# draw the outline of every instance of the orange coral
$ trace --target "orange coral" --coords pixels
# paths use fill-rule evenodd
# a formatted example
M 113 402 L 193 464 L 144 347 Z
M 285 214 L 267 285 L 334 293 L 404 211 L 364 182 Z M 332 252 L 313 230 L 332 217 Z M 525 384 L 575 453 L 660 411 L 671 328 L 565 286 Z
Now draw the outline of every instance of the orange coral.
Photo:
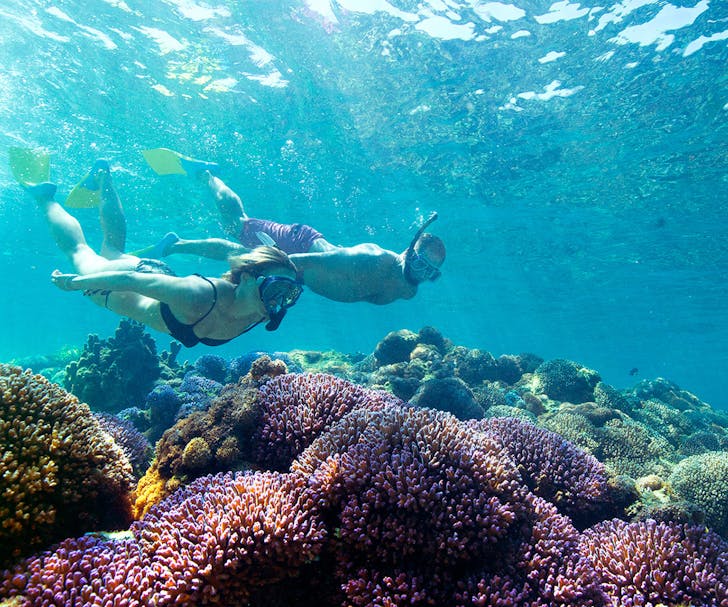
M 80 403 L 77 398 L 43 377 L 10 365 L 0 364 L 0 529 L 0 563 L 4 564 L 70 535 L 83 533 L 90 530 L 126 527 L 131 518 L 129 496 L 132 478 L 131 465 L 121 449 L 101 427 L 86 404 Z
M 144 476 L 140 479 L 134 492 L 134 499 L 132 507 L 132 513 L 134 518 L 138 520 L 148 512 L 151 507 L 174 492 L 181 484 L 179 480 L 175 477 L 168 479 L 163 477 L 160 473 L 157 461 L 155 460 L 148 469 Z

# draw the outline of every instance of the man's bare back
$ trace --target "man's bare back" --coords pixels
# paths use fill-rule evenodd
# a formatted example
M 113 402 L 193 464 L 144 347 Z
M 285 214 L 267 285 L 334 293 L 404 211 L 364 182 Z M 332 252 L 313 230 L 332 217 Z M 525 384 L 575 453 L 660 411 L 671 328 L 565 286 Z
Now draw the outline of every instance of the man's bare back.
M 417 287 L 406 280 L 403 270 L 404 256 L 371 243 L 365 243 L 350 247 L 339 247 L 323 252 L 296 254 L 289 256 L 302 275 L 303 282 L 311 291 L 335 301 L 346 302 L 364 301 L 382 306 L 398 299 L 410 299 L 417 293 Z

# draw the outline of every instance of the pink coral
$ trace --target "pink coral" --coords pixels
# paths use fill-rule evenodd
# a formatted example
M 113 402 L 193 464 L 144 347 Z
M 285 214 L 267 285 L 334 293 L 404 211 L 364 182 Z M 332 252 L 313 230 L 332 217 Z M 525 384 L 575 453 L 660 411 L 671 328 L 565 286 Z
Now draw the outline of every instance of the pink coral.
M 195 605 L 208 604 L 222 599 L 241 602 L 246 600 L 251 590 L 296 575 L 298 568 L 316 558 L 326 534 L 304 477 L 276 473 L 238 474 L 226 473 L 200 478 L 154 507 L 132 529 L 152 567 L 162 579 L 175 581 L 160 590 L 157 598 L 162 604 L 188 602 Z
M 607 472 L 604 466 L 594 457 L 557 434 L 517 418 L 491 418 L 469 423 L 495 438 L 506 451 L 521 473 L 524 481 L 534 493 L 553 503 L 563 512 L 571 515 L 582 514 L 586 511 L 593 510 L 608 500 Z
M 260 407 L 262 411 L 262 420 L 254 436 L 255 460 L 279 470 L 286 470 L 291 463 L 313 440 L 333 423 L 355 408 L 362 407 L 377 409 L 389 404 L 403 404 L 398 398 L 387 392 L 368 389 L 331 375 L 323 374 L 286 374 L 272 379 L 260 388 Z
M 716 534 L 703 528 L 648 520 L 632 524 L 616 519 L 600 523 L 585 531 L 581 538 L 580 549 L 601 581 L 601 587 L 609 597 L 612 605 L 618 607 L 694 604 L 728 607 L 728 544 Z
M 67 539 L 52 551 L 33 557 L 5 574 L 5 578 L 0 585 L 0 597 L 16 597 L 20 605 L 31 607 L 104 607 L 108 605 L 122 605 L 126 607 L 144 607 L 153 604 L 156 576 L 144 560 L 139 545 L 132 539 L 112 541 L 90 536 L 85 536 L 78 539 Z
M 493 558 L 501 552 L 512 529 L 525 513 L 524 492 L 517 472 L 499 446 L 484 436 L 466 428 L 452 415 L 432 410 L 391 406 L 380 411 L 354 410 L 313 443 L 292 466 L 292 470 L 314 476 L 313 486 L 318 486 L 322 501 L 329 504 L 331 516 L 335 516 L 343 559 L 351 564 L 377 562 L 384 564 L 408 563 L 433 568 L 467 562 L 475 558 Z

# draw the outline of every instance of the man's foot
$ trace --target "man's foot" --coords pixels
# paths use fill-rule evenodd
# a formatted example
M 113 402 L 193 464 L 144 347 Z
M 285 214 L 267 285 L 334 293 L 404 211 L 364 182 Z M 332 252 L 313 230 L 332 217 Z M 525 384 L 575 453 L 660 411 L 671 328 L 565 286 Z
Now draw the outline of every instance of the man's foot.
M 214 174 L 219 170 L 219 166 L 217 163 L 198 160 L 185 157 L 181 157 L 180 162 L 182 169 L 190 176 L 194 176 L 199 179 L 204 180 L 209 179 L 209 174 Z M 208 175 L 207 179 L 203 175 Z
M 44 183 L 32 184 L 24 184 L 23 187 L 38 203 L 44 203 L 53 200 L 57 190 L 57 185 L 50 182 L 42 182 Z
M 164 235 L 160 241 L 150 247 L 134 252 L 134 255 L 154 259 L 159 259 L 168 256 L 171 249 L 174 244 L 180 240 L 179 236 L 173 232 L 169 232 Z

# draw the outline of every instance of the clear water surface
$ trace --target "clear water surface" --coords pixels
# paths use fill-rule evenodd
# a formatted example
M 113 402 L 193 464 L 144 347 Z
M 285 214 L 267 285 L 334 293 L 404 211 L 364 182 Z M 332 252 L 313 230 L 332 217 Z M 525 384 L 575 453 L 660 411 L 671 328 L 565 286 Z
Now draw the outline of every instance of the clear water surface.
M 415 299 L 386 306 L 336 304 L 306 293 L 276 334 L 259 329 L 213 353 L 229 355 L 256 349 L 330 349 L 369 352 L 389 330 L 434 325 L 455 342 L 499 354 L 531 351 L 545 358 L 570 358 L 600 371 L 606 381 L 623 388 L 642 378 L 665 376 L 718 407 L 728 408 L 725 386 L 728 363 L 728 126 L 728 2 L 716 0 L 625 0 L 621 2 L 430 0 L 195 1 L 191 0 L 3 0 L 0 10 L 0 309 L 0 360 L 53 352 L 67 345 L 82 346 L 89 332 L 110 336 L 119 320 L 75 294 L 58 292 L 48 281 L 51 270 L 69 266 L 57 252 L 40 217 L 7 170 L 9 146 L 43 147 L 53 153 L 53 174 L 63 198 L 98 156 L 108 158 L 127 210 L 131 249 L 149 244 L 170 229 L 188 237 L 221 235 L 215 211 L 198 182 L 182 177 L 159 178 L 142 162 L 141 149 L 164 146 L 221 163 L 221 176 L 242 195 L 251 215 L 313 224 L 335 243 L 373 242 L 403 251 L 422 218 L 435 209 L 441 217 L 431 228 L 447 242 L 448 256 L 441 280 L 423 286 Z M 191 258 L 173 262 L 179 272 L 223 272 L 222 265 Z M 100 239 L 95 210 L 76 211 L 93 245 Z M 186 353 L 191 360 L 210 350 L 199 347 Z

